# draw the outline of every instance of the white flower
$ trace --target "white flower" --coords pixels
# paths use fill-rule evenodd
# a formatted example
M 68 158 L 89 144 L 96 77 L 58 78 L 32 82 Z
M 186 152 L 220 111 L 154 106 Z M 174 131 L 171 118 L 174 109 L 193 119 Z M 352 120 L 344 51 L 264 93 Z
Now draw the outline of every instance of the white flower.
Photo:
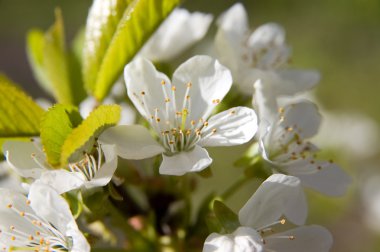
M 317 160 L 316 155 L 318 148 L 307 140 L 315 135 L 318 131 L 321 121 L 321 117 L 316 107 L 313 103 L 306 101 L 288 105 L 280 109 L 275 120 L 270 123 L 266 133 L 260 134 L 260 144 L 262 156 L 274 171 L 298 177 L 304 186 L 308 187 L 331 196 L 339 196 L 345 193 L 349 184 L 351 183 L 351 178 L 336 164 L 331 161 Z
M 212 110 L 223 98 L 230 89 L 232 82 L 230 71 L 217 61 L 207 56 L 195 56 L 184 63 L 174 72 L 172 83 L 166 75 L 155 69 L 152 63 L 147 60 L 138 58 L 125 67 L 125 79 L 129 97 L 137 109 L 150 123 L 159 138 L 159 143 L 152 138 L 147 129 L 141 126 L 117 126 L 108 129 L 99 136 L 99 141 L 106 144 L 115 144 L 118 154 L 122 157 L 128 159 L 142 159 L 163 153 L 163 161 L 160 168 L 160 174 L 181 175 L 186 173 L 199 171 L 207 167 L 212 161 L 203 146 L 228 146 L 241 144 L 250 140 L 257 131 L 257 120 L 255 112 L 251 109 L 244 107 L 233 108 L 210 117 Z
M 280 219 L 283 215 L 290 221 L 297 225 L 302 225 L 306 218 L 307 212 L 306 201 L 298 178 L 279 174 L 274 174 L 265 181 L 243 207 L 239 212 L 239 221 L 242 226 L 238 228 L 231 234 L 220 234 L 214 233 L 208 236 L 204 245 L 203 252 L 211 252 L 215 251 L 224 252 L 251 252 L 274 251 L 279 252 L 283 251 L 302 252 L 306 251 L 315 252 L 320 252 L 329 251 L 332 244 L 332 239 L 331 235 L 325 228 L 313 225 L 309 226 L 301 226 L 284 232 L 276 233 L 273 228 L 275 225 L 285 224 L 285 219 Z
M 191 13 L 185 9 L 179 8 L 174 10 L 147 42 L 138 55 L 153 61 L 168 61 L 176 57 L 195 43 L 204 37 L 213 19 L 213 15 L 197 12 Z
M 310 89 L 319 81 L 319 76 L 318 72 L 310 70 L 297 70 L 286 68 L 291 54 L 289 47 L 285 44 L 285 33 L 282 27 L 277 24 L 273 23 L 264 24 L 251 33 L 249 29 L 247 14 L 242 4 L 237 3 L 224 13 L 218 21 L 219 28 L 215 40 L 215 45 L 221 62 L 231 69 L 235 81 L 243 92 L 249 95 L 253 93 L 252 86 L 255 81 L 259 79 L 263 80 L 266 86 L 263 92 L 270 97 L 275 97 L 281 95 L 292 95 L 296 93 Z
M 0 189 L 0 251 L 56 251 L 85 252 L 90 251 L 90 247 L 84 236 L 79 230 L 71 213 L 68 205 L 64 199 L 58 195 L 54 189 L 42 183 L 33 183 L 27 199 L 23 194 L 6 189 Z
M 97 154 L 95 155 L 85 153 L 80 161 L 74 163 L 70 163 L 65 167 L 54 168 L 49 165 L 47 161 L 46 156 L 39 141 L 36 140 L 31 142 L 13 141 L 8 141 L 4 143 L 3 148 L 8 163 L 21 177 L 37 179 L 42 182 L 47 184 L 56 189 L 60 194 L 68 191 L 82 187 L 89 188 L 106 185 L 111 179 L 117 167 L 117 157 L 113 146 L 109 145 L 96 145 Z

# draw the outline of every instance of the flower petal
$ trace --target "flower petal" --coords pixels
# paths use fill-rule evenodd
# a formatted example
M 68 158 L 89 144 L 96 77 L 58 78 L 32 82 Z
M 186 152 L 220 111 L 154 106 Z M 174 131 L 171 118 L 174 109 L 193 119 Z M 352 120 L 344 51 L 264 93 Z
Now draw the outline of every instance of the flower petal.
M 102 144 L 115 145 L 115 149 L 117 154 L 123 158 L 128 159 L 142 159 L 154 156 L 160 153 L 164 152 L 164 148 L 156 141 L 153 138 L 145 127 L 138 125 L 118 125 L 120 126 L 111 127 L 105 130 L 99 137 L 98 141 Z
M 163 92 L 161 82 L 163 81 L 168 84 L 170 84 L 170 80 L 166 75 L 162 73 L 157 71 L 154 66 L 151 62 L 145 59 L 139 57 L 135 59 L 131 63 L 127 64 L 124 70 L 124 76 L 128 95 L 131 100 L 141 115 L 143 115 L 149 121 L 154 114 L 155 109 L 161 110 L 165 110 L 165 100 L 166 98 Z
M 193 150 L 186 152 L 184 151 L 179 153 L 172 156 L 168 156 L 163 153 L 163 160 L 159 169 L 160 174 L 181 176 L 188 172 L 197 172 L 202 170 L 208 167 L 212 163 L 212 159 L 209 156 L 207 151 L 203 148 L 197 145 L 196 145 Z
M 332 236 L 328 230 L 320 226 L 314 225 L 308 226 L 300 227 L 284 232 L 269 236 L 265 238 L 265 248 L 271 251 L 292 252 L 302 252 L 306 251 L 311 252 L 329 252 L 332 246 L 333 240 Z M 293 236 L 295 239 L 285 239 L 286 236 Z
M 204 146 L 229 146 L 242 144 L 247 142 L 252 139 L 256 132 L 258 127 L 257 122 L 257 117 L 255 111 L 249 108 L 245 107 L 236 107 L 217 114 L 211 117 L 208 121 L 208 125 L 201 130 L 202 138 L 198 143 L 199 145 Z
M 70 210 L 70 208 L 66 201 L 51 187 L 43 183 L 36 181 L 31 186 L 28 198 L 30 201 L 30 205 L 36 214 L 46 220 L 51 224 L 59 231 L 64 235 L 73 239 L 73 242 L 71 251 L 76 252 L 90 252 L 90 246 L 87 241 L 83 235 L 79 230 Z
M 33 142 L 11 141 L 4 142 L 3 148 L 7 161 L 11 168 L 15 170 L 20 176 L 28 178 L 36 178 L 40 177 L 41 173 L 47 169 L 43 166 L 45 163 L 46 157 L 42 150 L 42 146 L 37 143 Z
M 67 231 L 66 234 L 68 237 L 72 237 L 73 241 L 73 246 L 70 251 L 71 252 L 89 252 L 91 248 L 88 242 L 82 233 L 77 229 L 71 229 Z
M 241 58 L 241 55 L 244 54 L 243 49 L 241 45 L 245 37 L 247 32 L 249 31 L 247 14 L 244 7 L 241 3 L 236 3 L 229 9 L 221 15 L 217 22 L 218 26 L 218 30 L 215 39 L 215 48 L 218 53 L 218 57 L 222 63 L 227 65 L 233 73 L 238 73 L 242 66 L 244 66 L 244 63 Z M 234 76 L 234 80 L 239 79 L 239 75 Z
M 304 70 L 286 69 L 276 71 L 279 82 L 275 82 L 276 93 L 279 95 L 294 95 L 298 93 L 307 91 L 311 89 L 317 85 L 320 79 L 320 75 L 318 71 L 314 70 Z
M 284 45 L 285 43 L 285 32 L 283 28 L 278 24 L 274 23 L 268 23 L 258 27 L 251 35 L 248 40 L 248 45 L 251 49 L 255 50 L 268 47 L 269 45 L 272 47 L 280 47 Z
M 302 174 L 298 173 L 293 175 L 300 178 L 302 184 L 305 186 L 330 196 L 340 196 L 344 195 L 347 191 L 348 186 L 352 183 L 351 177 L 345 172 L 336 164 L 325 161 L 318 164 L 319 169 L 316 169 L 314 173 Z
M 58 230 L 62 233 L 65 234 L 67 230 L 72 228 L 77 229 L 77 226 L 73 217 L 70 210 L 69 206 L 65 200 L 51 187 L 37 180 L 31 185 L 30 190 L 28 197 L 30 201 L 30 205 L 36 214 L 46 220 L 50 223 Z
M 35 181 L 38 181 L 47 185 L 51 186 L 53 188 L 60 194 L 82 187 L 85 182 L 85 179 L 82 173 L 77 172 L 73 172 L 62 169 L 57 169 L 59 170 L 48 170 L 42 173 L 40 178 Z
M 167 61 L 174 58 L 179 55 L 179 54 L 204 37 L 211 23 L 213 18 L 211 14 L 206 14 L 198 12 L 191 13 L 185 9 L 179 8 L 174 10 L 147 42 L 144 46 L 140 53 L 142 56 L 154 61 Z
M 243 35 L 249 30 L 248 23 L 248 18 L 247 13 L 244 7 L 241 3 L 236 3 L 226 11 L 218 18 L 217 23 L 220 28 L 227 31 L 235 33 L 235 37 L 237 35 Z
M 173 85 L 176 86 L 176 105 L 177 109 L 186 108 L 185 104 L 191 104 L 188 113 L 187 125 L 190 129 L 190 121 L 193 120 L 197 122 L 201 119 L 206 120 L 215 106 L 217 104 L 222 100 L 229 90 L 232 84 L 232 79 L 230 71 L 216 60 L 208 56 L 199 56 L 199 55 L 191 58 L 179 66 L 173 75 Z M 187 91 L 189 91 L 189 96 L 187 96 Z
M 298 225 L 302 224 L 305 222 L 307 214 L 307 206 L 305 197 L 298 178 L 281 174 L 274 174 L 264 181 L 261 185 L 239 212 L 239 218 L 241 225 L 248 226 L 259 229 L 278 220 L 283 214 L 292 222 Z
M 224 252 L 233 252 L 237 251 L 242 252 L 260 252 L 264 251 L 264 246 L 261 240 L 262 240 L 261 236 L 257 232 L 257 231 L 251 228 L 247 227 L 239 227 L 233 234 L 221 235 L 222 234 L 213 233 L 208 236 L 206 240 L 203 248 L 203 252 L 211 252 L 215 251 Z
M 272 125 L 274 121 L 278 118 L 278 106 L 275 94 L 269 89 L 268 91 L 268 86 L 259 78 L 254 84 L 254 89 L 253 102 L 253 106 L 258 112 L 260 124 L 260 136 L 263 136 L 267 130 L 267 125 Z

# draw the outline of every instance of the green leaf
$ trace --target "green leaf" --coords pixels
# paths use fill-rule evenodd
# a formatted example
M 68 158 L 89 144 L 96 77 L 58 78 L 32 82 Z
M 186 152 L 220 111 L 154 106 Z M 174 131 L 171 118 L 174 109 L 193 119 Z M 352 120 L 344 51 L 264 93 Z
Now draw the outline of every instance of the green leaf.
M 90 114 L 80 125 L 71 132 L 66 139 L 62 147 L 61 158 L 61 164 L 64 164 L 71 160 L 77 158 L 73 155 L 84 148 L 87 152 L 87 148 L 92 148 L 95 139 L 102 131 L 108 127 L 116 125 L 120 119 L 121 109 L 119 105 L 101 105 L 93 111 Z
M 113 84 L 119 77 L 122 72 L 123 68 L 137 53 L 153 32 L 157 29 L 160 24 L 180 2 L 180 0 L 116 0 L 112 6 L 108 0 L 104 0 L 95 2 L 90 11 L 87 21 L 85 43 L 83 54 L 83 74 L 86 86 L 89 92 L 93 94 L 98 100 L 102 100 L 108 93 Z
M 62 147 L 67 137 L 72 131 L 81 121 L 82 119 L 76 107 L 70 105 L 56 104 L 46 112 L 42 119 L 41 124 L 41 139 L 47 158 L 48 162 L 53 166 L 59 166 L 60 164 Z
M 31 30 L 28 34 L 27 39 L 27 54 L 35 77 L 42 87 L 55 98 L 57 102 L 64 104 L 78 104 L 85 96 L 84 86 L 81 77 L 81 68 L 78 60 L 72 50 L 67 51 L 65 45 L 64 26 L 60 9 L 56 9 L 56 22 L 50 27 L 46 33 L 36 29 Z
M 34 102 L 26 93 L 18 87 L 9 79 L 4 75 L 0 74 L 0 138 L 17 137 L 24 137 L 39 136 L 39 123 L 44 111 L 41 107 Z
M 231 233 L 235 231 L 240 225 L 240 223 L 237 215 L 229 208 L 220 201 L 216 200 L 214 202 L 213 208 L 215 215 L 227 233 Z
M 34 29 L 29 31 L 27 35 L 27 55 L 35 78 L 43 89 L 49 94 L 53 95 L 54 91 L 53 86 L 52 88 L 51 83 L 46 75 L 43 64 L 44 52 L 44 43 L 45 45 L 44 33 L 40 30 Z

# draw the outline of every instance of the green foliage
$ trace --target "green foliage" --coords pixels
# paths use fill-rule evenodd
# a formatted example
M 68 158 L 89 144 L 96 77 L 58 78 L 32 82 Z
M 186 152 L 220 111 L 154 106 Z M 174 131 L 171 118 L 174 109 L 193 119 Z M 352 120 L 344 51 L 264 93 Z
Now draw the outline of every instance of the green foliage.
M 91 113 L 85 120 L 68 135 L 64 142 L 62 147 L 61 158 L 61 164 L 67 163 L 72 156 L 79 150 L 83 148 L 91 150 L 96 137 L 105 129 L 108 127 L 116 125 L 120 119 L 121 109 L 119 105 L 101 105 L 93 111 Z
M 46 33 L 36 29 L 29 31 L 27 38 L 27 54 L 35 77 L 42 87 L 55 98 L 57 102 L 64 104 L 78 104 L 85 97 L 85 93 L 81 77 L 80 64 L 73 51 L 67 51 L 65 45 L 64 28 L 62 16 L 60 10 L 56 9 L 56 22 L 50 27 Z
M 68 136 L 76 126 L 80 123 L 82 119 L 78 111 L 75 107 L 70 105 L 56 104 L 47 111 L 43 117 L 41 121 L 41 133 L 40 137 L 47 157 L 47 161 L 53 166 L 59 166 L 60 164 L 62 147 L 65 141 Z
M 85 43 L 83 54 L 83 76 L 86 87 L 90 93 L 94 95 L 98 100 L 102 100 L 107 94 L 114 83 L 122 72 L 123 68 L 137 53 L 145 42 L 167 16 L 180 2 L 180 0 L 117 0 L 113 6 L 110 5 L 108 0 L 98 1 L 98 6 L 93 6 L 91 10 L 87 21 Z
M 213 208 L 215 216 L 216 216 L 220 223 L 227 233 L 231 233 L 235 231 L 240 225 L 238 218 L 238 216 L 230 209 L 220 201 L 216 200 L 214 202 Z
M 39 122 L 44 112 L 42 108 L 38 105 L 26 94 L 9 79 L 4 75 L 0 74 L 0 138 L 39 136 Z

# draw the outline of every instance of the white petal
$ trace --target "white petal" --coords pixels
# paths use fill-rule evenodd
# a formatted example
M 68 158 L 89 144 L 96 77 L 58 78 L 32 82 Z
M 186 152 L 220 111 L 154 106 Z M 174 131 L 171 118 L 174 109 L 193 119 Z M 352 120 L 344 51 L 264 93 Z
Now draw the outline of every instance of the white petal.
M 287 127 L 291 127 L 298 132 L 296 133 L 302 138 L 309 138 L 315 135 L 318 131 L 319 127 L 321 123 L 321 116 L 318 111 L 318 109 L 316 105 L 308 101 L 303 101 L 293 104 L 289 105 L 284 108 L 285 110 L 284 115 L 284 119 L 280 124 L 285 131 Z
M 241 3 L 236 3 L 225 12 L 218 18 L 217 23 L 220 29 L 222 29 L 226 31 L 234 33 L 235 36 L 241 36 L 245 34 L 248 30 L 249 29 L 248 24 L 248 18 L 247 13 L 244 7 Z
M 245 65 L 241 57 L 244 53 L 242 46 L 241 46 L 245 37 L 247 32 L 249 31 L 247 14 L 242 4 L 239 3 L 235 4 L 220 17 L 217 22 L 218 26 L 218 30 L 215 39 L 215 47 L 218 54 L 218 57 L 222 63 L 229 67 L 233 73 L 240 73 L 241 67 Z M 234 74 L 234 81 L 238 81 L 240 84 L 240 74 Z
M 104 162 L 96 173 L 96 175 L 89 181 L 85 183 L 85 187 L 88 188 L 104 186 L 109 183 L 117 167 L 118 161 L 116 153 L 116 147 L 115 145 L 111 145 L 103 144 L 101 147 L 104 154 L 105 158 Z
M 276 87 L 276 91 L 278 95 L 294 95 L 298 93 L 307 91 L 311 89 L 317 85 L 320 79 L 320 75 L 318 71 L 312 70 L 303 70 L 287 69 L 279 70 L 276 72 L 278 76 L 278 81 L 275 86 Z
M 71 229 L 67 231 L 66 234 L 68 237 L 72 237 L 73 241 L 73 246 L 70 251 L 71 252 L 89 252 L 91 248 L 88 242 L 82 233 L 77 229 Z
M 248 226 L 259 229 L 278 220 L 283 214 L 292 222 L 298 225 L 303 224 L 306 219 L 307 211 L 307 206 L 305 197 L 298 178 L 279 174 L 274 174 L 267 179 L 263 183 L 243 207 L 239 212 L 239 220 L 242 225 Z
M 119 102 L 121 103 L 117 103 L 121 106 L 121 117 L 119 123 L 121 125 L 130 125 L 135 124 L 136 120 L 136 112 L 130 105 L 125 102 Z
M 151 62 L 145 59 L 139 57 L 134 59 L 131 63 L 127 64 L 124 70 L 124 76 L 128 95 L 131 100 L 139 112 L 148 120 L 154 115 L 154 110 L 157 109 L 161 110 L 165 110 L 165 97 L 162 88 L 161 82 L 163 81 L 169 85 L 170 85 L 170 81 L 166 75 L 162 73 L 157 71 L 154 66 Z
M 27 198 L 22 194 L 9 189 L 0 188 L 0 193 L 0 229 L 4 229 L 7 230 L 10 226 L 14 226 L 16 230 L 22 230 L 27 233 L 33 234 L 35 229 L 32 223 L 24 218 L 20 218 L 20 215 L 15 211 L 9 208 L 8 209 L 8 205 L 12 205 L 16 209 L 17 209 L 26 213 L 34 213 L 30 206 L 26 204 Z M 0 243 L 2 242 L 8 245 L 10 239 L 9 235 L 8 237 L 3 233 L 0 237 Z M 7 237 L 9 240 L 6 240 Z
M 254 90 L 255 90 L 253 98 L 253 106 L 258 112 L 260 123 L 260 137 L 266 132 L 267 125 L 272 125 L 278 117 L 278 107 L 276 97 L 270 88 L 271 87 L 267 85 L 260 79 L 254 83 Z
M 247 227 L 239 227 L 233 234 L 221 235 L 222 234 L 213 233 L 208 236 L 206 240 L 203 248 L 203 252 L 211 252 L 215 251 L 224 252 L 260 252 L 264 251 L 264 246 L 261 240 L 262 240 L 261 236 L 257 232 L 257 231 L 251 228 Z
M 31 185 L 30 190 L 28 197 L 30 201 L 30 205 L 36 214 L 46 220 L 50 223 L 58 230 L 62 233 L 65 234 L 67 230 L 73 228 L 77 228 L 75 221 L 71 213 L 69 206 L 65 200 L 50 186 L 40 182 L 36 181 Z
M 38 178 L 42 172 L 47 169 L 43 166 L 46 161 L 46 157 L 42 150 L 42 146 L 38 145 L 38 143 L 32 142 L 12 141 L 8 141 L 4 143 L 3 148 L 7 161 L 11 168 L 15 170 L 20 176 L 28 178 Z M 33 153 L 34 158 L 31 157 Z M 37 164 L 36 159 L 38 162 Z
M 185 9 L 177 8 L 170 15 L 148 41 L 140 52 L 142 56 L 154 61 L 167 61 L 174 58 L 195 43 L 204 37 L 213 19 L 212 15 L 198 12 L 191 13 Z
M 212 159 L 209 156 L 207 151 L 203 148 L 197 145 L 196 145 L 193 150 L 185 152 L 185 151 L 180 152 L 172 156 L 168 156 L 163 153 L 163 160 L 159 169 L 160 174 L 181 176 L 188 172 L 197 172 L 202 170 L 208 167 L 212 163 Z
M 202 129 L 202 139 L 198 143 L 199 145 L 204 146 L 229 146 L 242 144 L 247 142 L 252 139 L 256 132 L 258 127 L 257 122 L 257 117 L 255 111 L 249 108 L 243 107 L 235 107 L 220 113 L 211 117 L 208 121 L 208 125 Z
M 19 176 L 12 171 L 10 166 L 9 165 L 6 161 L 0 161 L 0 188 L 6 188 L 11 189 L 18 192 L 24 192 L 24 190 L 21 185 L 21 180 Z
M 314 173 L 306 174 L 295 174 L 293 175 L 299 177 L 303 185 L 330 196 L 340 196 L 344 195 L 347 191 L 348 186 L 352 183 L 352 178 L 337 165 L 333 163 L 328 162 L 324 162 L 319 164 L 320 170 L 316 170 Z
M 332 246 L 333 240 L 332 236 L 328 230 L 320 226 L 314 225 L 309 226 L 300 227 L 281 233 L 269 236 L 265 238 L 265 248 L 272 251 L 291 252 L 329 252 Z M 282 237 L 286 236 L 294 236 L 294 239 L 287 239 Z
M 84 118 L 86 118 L 99 104 L 97 100 L 93 97 L 91 96 L 89 96 L 79 104 L 79 109 L 80 115 Z
M 57 170 L 49 170 L 42 173 L 40 179 L 36 180 L 48 185 L 55 189 L 59 194 L 61 194 L 75 189 L 79 189 L 85 183 L 85 179 L 82 173 L 76 172 L 71 172 L 63 169 L 59 169 Z
M 120 126 L 111 127 L 105 130 L 99 137 L 98 141 L 102 144 L 115 145 L 117 155 L 121 156 L 122 158 L 129 159 L 142 159 L 154 156 L 160 153 L 164 152 L 164 148 L 156 141 L 153 138 L 145 127 L 138 125 L 118 125 Z
M 269 23 L 262 25 L 255 30 L 249 38 L 248 41 L 248 46 L 252 48 L 253 49 L 257 49 L 254 47 L 260 47 L 258 48 L 267 47 L 270 42 L 271 46 L 278 47 L 284 45 L 285 41 L 285 32 L 283 28 L 278 24 L 274 23 Z
M 192 84 L 190 88 L 189 99 L 191 105 L 187 122 L 193 120 L 197 122 L 201 119 L 206 120 L 217 103 L 222 100 L 229 90 L 232 84 L 232 79 L 230 71 L 216 60 L 208 56 L 194 56 L 179 66 L 173 75 L 173 83 L 176 87 L 176 106 L 178 110 L 183 109 L 184 105 L 187 87 L 189 82 Z

